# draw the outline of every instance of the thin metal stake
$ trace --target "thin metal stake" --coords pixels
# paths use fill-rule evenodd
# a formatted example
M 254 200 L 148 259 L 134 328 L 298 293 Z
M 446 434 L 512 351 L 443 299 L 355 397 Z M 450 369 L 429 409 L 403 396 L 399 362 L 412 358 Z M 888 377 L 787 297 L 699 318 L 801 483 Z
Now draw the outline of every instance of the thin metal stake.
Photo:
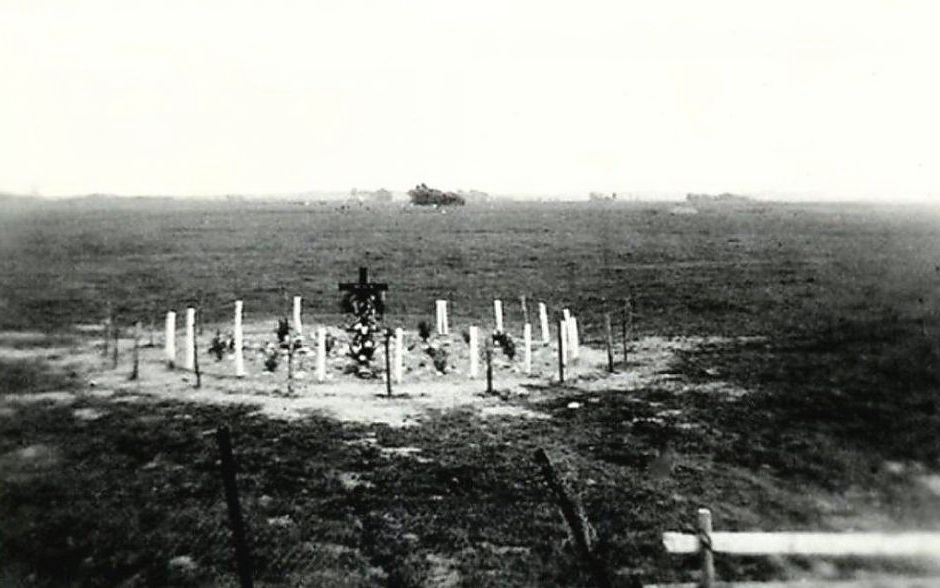
M 487 387 L 486 391 L 488 395 L 493 393 L 493 366 L 492 364 L 493 348 L 492 338 L 489 338 L 485 346 L 485 357 L 487 366 L 486 373 Z
M 613 373 L 614 371 L 614 363 L 613 340 L 611 318 L 610 313 L 605 313 L 605 320 L 606 347 L 608 363 L 608 372 Z

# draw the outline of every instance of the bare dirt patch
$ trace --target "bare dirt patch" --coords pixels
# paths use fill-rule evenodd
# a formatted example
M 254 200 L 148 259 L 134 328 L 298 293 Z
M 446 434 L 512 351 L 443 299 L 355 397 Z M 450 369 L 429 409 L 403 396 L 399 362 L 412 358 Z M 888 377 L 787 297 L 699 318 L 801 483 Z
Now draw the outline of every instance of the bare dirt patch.
M 438 349 L 448 349 L 448 366 L 445 372 L 438 372 L 414 332 L 406 334 L 411 343 L 407 351 L 404 382 L 393 384 L 393 397 L 386 397 L 384 379 L 363 380 L 343 372 L 350 361 L 343 356 L 346 334 L 333 329 L 337 342 L 328 360 L 328 381 L 316 382 L 311 371 L 314 362 L 312 350 L 298 356 L 296 368 L 302 377 L 293 381 L 289 394 L 284 363 L 273 373 L 263 370 L 261 350 L 266 346 L 264 324 L 249 325 L 248 329 L 247 378 L 236 379 L 230 355 L 217 362 L 205 355 L 199 360 L 203 367 L 202 386 L 194 389 L 195 375 L 182 369 L 168 370 L 162 361 L 162 348 L 141 349 L 141 378 L 129 383 L 126 369 L 112 370 L 95 356 L 90 345 L 78 356 L 87 363 L 82 367 L 95 384 L 95 389 L 76 393 L 52 392 L 30 396 L 27 401 L 71 402 L 76 395 L 89 394 L 102 398 L 117 394 L 120 402 L 138 402 L 172 400 L 218 405 L 248 405 L 269 418 L 300 419 L 315 413 L 345 422 L 380 423 L 398 427 L 419 425 L 428 415 L 469 408 L 486 417 L 547 418 L 546 413 L 532 409 L 529 402 L 506 402 L 512 398 L 538 400 L 538 389 L 556 379 L 556 352 L 551 345 L 534 347 L 532 374 L 523 373 L 521 352 L 511 360 L 497 350 L 494 365 L 495 395 L 486 395 L 482 371 L 476 379 L 468 378 L 468 347 L 459 335 L 435 337 L 431 343 Z M 680 338 L 644 337 L 632 343 L 628 367 L 610 375 L 606 370 L 606 352 L 582 344 L 579 359 L 568 363 L 566 385 L 584 391 L 618 390 L 628 392 L 653 386 L 677 393 L 701 392 L 734 398 L 747 392 L 716 377 L 712 381 L 694 384 L 675 374 L 677 352 L 694 350 L 701 345 L 733 344 L 731 339 L 686 337 Z M 201 349 L 208 346 L 208 335 L 200 340 Z M 7 395 L 1 401 L 18 402 Z

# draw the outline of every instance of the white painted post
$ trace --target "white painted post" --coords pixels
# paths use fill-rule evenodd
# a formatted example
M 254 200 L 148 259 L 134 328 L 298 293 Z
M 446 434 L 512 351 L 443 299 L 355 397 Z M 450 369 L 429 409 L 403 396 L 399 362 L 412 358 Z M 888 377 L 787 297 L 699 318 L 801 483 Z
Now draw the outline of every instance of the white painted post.
M 563 315 L 563 320 L 564 326 L 563 337 L 565 344 L 565 355 L 566 361 L 570 358 L 571 346 L 570 326 L 571 316 L 570 310 L 564 307 L 562 311 Z
M 479 328 L 476 326 L 469 326 L 469 354 L 470 358 L 469 375 L 470 378 L 477 378 L 479 367 Z
M 532 365 L 532 328 L 530 323 L 526 323 L 524 326 L 524 373 L 529 374 L 531 373 Z
M 573 314 L 568 322 L 568 333 L 570 338 L 569 347 L 572 360 L 577 360 L 580 355 L 580 351 L 578 326 L 576 317 Z
M 317 330 L 317 380 L 322 383 L 326 378 L 326 331 L 324 327 L 318 325 Z
M 185 325 L 186 331 L 186 339 L 184 369 L 195 370 L 195 308 L 189 307 L 186 312 L 186 321 Z
M 558 339 L 561 347 L 560 354 L 560 360 L 562 365 L 565 366 L 568 364 L 568 336 L 567 338 L 568 328 L 567 323 L 563 318 L 559 323 L 560 335 Z
M 539 310 L 541 333 L 542 343 L 546 345 L 550 344 L 550 337 L 548 317 L 547 308 L 544 302 L 539 302 Z
M 403 379 L 403 367 L 404 345 L 404 333 L 402 328 L 395 328 L 395 342 L 394 373 L 395 383 L 401 383 Z
M 235 376 L 240 378 L 246 376 L 243 351 L 243 301 L 237 300 L 235 303 L 234 328 L 234 342 L 235 364 Z
M 165 356 L 169 367 L 174 367 L 176 360 L 175 332 L 176 326 L 176 313 L 173 311 L 168 311 L 166 316 L 165 331 Z
M 449 335 L 449 330 L 447 304 L 447 300 L 437 300 L 436 304 L 437 334 L 442 335 Z
M 503 328 L 503 319 L 502 304 L 501 300 L 497 299 L 494 302 L 494 309 L 495 321 L 496 325 L 495 329 L 497 333 L 502 333 L 504 329 Z
M 302 311 L 302 297 L 298 296 L 293 296 L 293 327 L 295 331 L 295 335 L 298 336 L 302 335 L 303 331 L 301 311 Z

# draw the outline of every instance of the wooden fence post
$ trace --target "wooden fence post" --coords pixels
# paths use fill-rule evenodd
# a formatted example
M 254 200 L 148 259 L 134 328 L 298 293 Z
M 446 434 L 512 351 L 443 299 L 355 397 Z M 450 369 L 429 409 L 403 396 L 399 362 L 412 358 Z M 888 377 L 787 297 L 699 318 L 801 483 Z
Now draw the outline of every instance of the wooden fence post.
M 235 471 L 235 465 L 232 452 L 230 433 L 228 427 L 222 426 L 217 429 L 216 436 L 221 458 L 221 469 L 230 525 L 232 531 L 237 567 L 241 588 L 253 588 L 253 584 L 251 558 L 237 490 Z
M 628 321 L 632 324 L 632 315 L 631 300 L 628 296 L 624 301 L 624 305 L 622 309 L 622 336 L 623 358 L 623 365 L 626 366 L 628 359 Z
M 702 588 L 713 588 L 715 579 L 714 561 L 711 538 L 712 528 L 711 512 L 707 509 L 703 508 L 698 510 L 698 528 L 701 554 L 702 576 Z
M 133 362 L 131 375 L 129 379 L 132 381 L 138 380 L 139 376 L 139 355 L 141 328 L 141 322 L 137 321 L 135 324 L 134 333 Z
M 594 578 L 596 585 L 600 588 L 609 588 L 611 583 L 605 568 L 594 552 L 589 534 L 587 520 L 579 506 L 566 490 L 563 483 L 553 467 L 546 453 L 542 448 L 538 448 L 535 453 L 535 461 L 539 466 L 547 484 L 554 495 L 556 501 L 568 526 L 575 546 L 579 556 Z
M 288 365 L 287 374 L 288 380 L 287 384 L 288 394 L 292 394 L 293 390 L 293 367 L 294 345 L 294 337 L 288 337 Z
M 565 382 L 566 342 L 566 333 L 567 329 L 565 320 L 559 321 L 558 340 L 558 359 L 559 381 L 562 386 Z

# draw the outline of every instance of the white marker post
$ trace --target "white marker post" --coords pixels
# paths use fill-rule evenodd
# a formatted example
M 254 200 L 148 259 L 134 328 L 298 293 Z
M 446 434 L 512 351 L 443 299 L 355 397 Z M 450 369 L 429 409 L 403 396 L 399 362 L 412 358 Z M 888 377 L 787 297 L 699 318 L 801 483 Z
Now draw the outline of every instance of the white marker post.
M 550 337 L 548 317 L 547 308 L 545 303 L 539 302 L 539 312 L 541 332 L 542 343 L 546 345 L 550 344 Z
M 317 380 L 323 383 L 326 379 L 326 330 L 323 326 L 317 328 L 317 358 L 316 362 L 317 376 Z
M 476 378 L 478 375 L 479 365 L 479 328 L 476 326 L 469 326 L 469 354 L 470 358 L 469 375 L 470 378 Z
M 565 343 L 565 355 L 566 363 L 569 358 L 571 349 L 570 344 L 571 340 L 570 333 L 570 326 L 571 314 L 569 308 L 563 308 L 562 312 L 563 314 L 563 320 L 564 330 L 562 333 L 562 338 Z
M 234 328 L 234 342 L 235 364 L 235 376 L 240 378 L 246 376 L 243 351 L 243 301 L 237 300 L 235 303 Z
M 572 315 L 568 321 L 568 334 L 570 338 L 569 347 L 572 360 L 575 360 L 579 359 L 580 353 L 579 339 L 578 326 L 576 317 Z
M 186 331 L 186 339 L 184 368 L 190 370 L 195 370 L 195 308 L 189 307 L 186 312 L 186 321 L 185 325 Z
M 175 333 L 176 325 L 176 313 L 173 311 L 168 311 L 166 316 L 165 331 L 165 356 L 169 367 L 171 368 L 175 366 L 176 358 Z
M 562 366 L 566 366 L 568 363 L 568 339 L 567 335 L 568 331 L 568 326 L 566 320 L 561 320 L 559 323 L 559 327 L 560 331 L 559 340 L 560 349 L 559 358 Z
M 501 300 L 497 299 L 494 302 L 494 308 L 495 322 L 496 324 L 495 329 L 497 333 L 501 333 L 504 331 L 503 324 L 503 319 L 502 304 Z
M 395 342 L 394 373 L 395 383 L 401 383 L 403 379 L 403 367 L 404 345 L 404 332 L 402 328 L 395 328 Z
M 524 373 L 529 374 L 531 373 L 532 365 L 532 328 L 530 323 L 526 323 L 524 326 L 524 332 L 523 336 L 524 340 Z
M 302 297 L 298 296 L 293 296 L 293 327 L 295 331 L 295 335 L 298 336 L 302 335 L 303 331 L 301 311 L 302 311 Z
M 436 318 L 437 334 L 442 335 L 449 335 L 449 330 L 447 304 L 447 300 L 436 300 Z

